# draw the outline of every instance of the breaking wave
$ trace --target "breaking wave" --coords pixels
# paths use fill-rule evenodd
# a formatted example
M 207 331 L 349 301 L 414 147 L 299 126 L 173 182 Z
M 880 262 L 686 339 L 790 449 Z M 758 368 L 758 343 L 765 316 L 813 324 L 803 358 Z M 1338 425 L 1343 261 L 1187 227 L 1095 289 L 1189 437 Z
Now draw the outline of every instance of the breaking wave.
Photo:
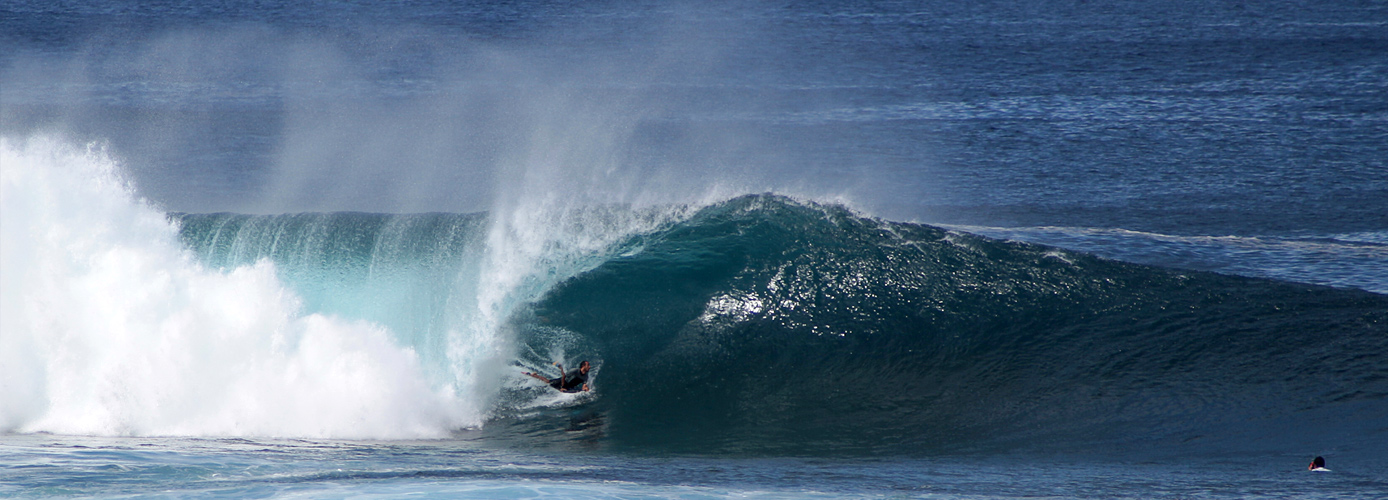
M 1138 442 L 1217 446 L 1334 437 L 1341 442 L 1384 443 L 1388 381 L 1388 297 L 1374 293 L 1125 263 L 1084 253 L 863 216 L 848 209 L 773 195 L 750 195 L 705 205 L 650 208 L 592 207 L 526 214 L 167 214 L 133 195 L 105 154 L 38 138 L 3 142 L 3 334 L 0 338 L 0 428 L 8 431 L 138 435 L 239 435 L 371 438 L 470 436 L 521 444 L 703 453 L 916 452 L 984 448 L 1123 447 Z M 576 397 L 554 395 L 519 373 L 582 359 L 595 362 L 594 392 Z

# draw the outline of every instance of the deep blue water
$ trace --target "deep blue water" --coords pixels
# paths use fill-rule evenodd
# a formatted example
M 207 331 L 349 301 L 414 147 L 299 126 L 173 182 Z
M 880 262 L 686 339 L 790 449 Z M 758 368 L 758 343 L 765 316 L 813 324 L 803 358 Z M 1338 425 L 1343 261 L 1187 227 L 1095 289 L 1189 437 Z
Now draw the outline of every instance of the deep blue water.
M 254 2 L 0 2 L 0 133 L 3 137 L 4 275 L 0 372 L 0 496 L 458 496 L 475 498 L 930 497 L 1377 497 L 1388 485 L 1388 119 L 1388 7 L 1378 1 L 1319 2 L 755 2 L 453 2 L 262 4 Z M 592 393 L 556 396 L 520 373 L 595 361 Z M 1303 470 L 1313 456 L 1326 455 L 1333 473 Z
M 1189 462 L 1125 462 L 1106 457 L 995 457 L 806 459 L 802 458 L 638 458 L 608 455 L 546 456 L 490 449 L 460 439 L 443 442 L 351 442 L 247 439 L 93 438 L 16 436 L 0 444 L 7 457 L 27 461 L 25 467 L 6 466 L 0 492 L 20 498 L 54 496 L 233 498 L 260 497 L 331 497 L 384 498 L 423 494 L 451 498 L 985 498 L 1084 497 L 1125 498 L 1372 498 L 1388 486 L 1377 471 L 1346 467 L 1323 473 L 1280 467 L 1293 457 L 1264 456 Z

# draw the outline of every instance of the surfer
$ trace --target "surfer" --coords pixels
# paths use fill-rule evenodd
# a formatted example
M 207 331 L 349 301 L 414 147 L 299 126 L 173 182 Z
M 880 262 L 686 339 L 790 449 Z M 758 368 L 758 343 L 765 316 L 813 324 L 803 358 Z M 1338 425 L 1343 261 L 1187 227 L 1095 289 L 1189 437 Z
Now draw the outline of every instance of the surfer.
M 1320 456 L 1316 456 L 1313 460 L 1308 466 L 1308 470 L 1325 470 L 1325 462 L 1324 458 Z
M 560 391 L 567 393 L 584 392 L 589 391 L 589 387 L 587 383 L 588 374 L 591 368 L 588 361 L 582 361 L 577 369 L 565 373 L 562 366 L 557 362 L 553 364 L 560 369 L 561 377 L 553 379 L 550 379 L 536 373 L 528 372 L 523 372 L 527 375 L 542 381 Z

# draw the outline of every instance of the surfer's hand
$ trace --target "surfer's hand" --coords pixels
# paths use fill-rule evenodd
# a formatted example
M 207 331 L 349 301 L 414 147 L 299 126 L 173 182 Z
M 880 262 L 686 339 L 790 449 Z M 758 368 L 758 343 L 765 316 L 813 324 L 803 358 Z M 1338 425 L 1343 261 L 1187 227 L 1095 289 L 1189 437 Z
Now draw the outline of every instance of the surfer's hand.
M 584 384 L 581 389 L 585 392 L 590 391 L 589 386 L 588 384 Z

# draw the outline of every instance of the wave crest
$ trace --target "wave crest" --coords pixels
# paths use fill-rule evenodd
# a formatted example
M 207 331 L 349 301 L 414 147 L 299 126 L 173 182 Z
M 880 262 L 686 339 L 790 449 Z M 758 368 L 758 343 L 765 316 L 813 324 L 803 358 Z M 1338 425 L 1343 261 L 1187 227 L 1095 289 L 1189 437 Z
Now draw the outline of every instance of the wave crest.
M 715 451 L 913 450 L 1025 443 L 1113 443 L 1133 438 L 1183 441 L 1238 422 L 1274 420 L 1351 401 L 1381 401 L 1388 393 L 1388 369 L 1365 361 L 1360 352 L 1388 352 L 1388 298 L 1374 294 L 1129 264 L 1045 247 L 862 217 L 842 208 L 755 195 L 710 207 L 678 226 L 641 237 L 640 253 L 613 259 L 558 286 L 536 306 L 532 322 L 582 335 L 603 358 L 601 386 L 606 438 L 616 446 Z

